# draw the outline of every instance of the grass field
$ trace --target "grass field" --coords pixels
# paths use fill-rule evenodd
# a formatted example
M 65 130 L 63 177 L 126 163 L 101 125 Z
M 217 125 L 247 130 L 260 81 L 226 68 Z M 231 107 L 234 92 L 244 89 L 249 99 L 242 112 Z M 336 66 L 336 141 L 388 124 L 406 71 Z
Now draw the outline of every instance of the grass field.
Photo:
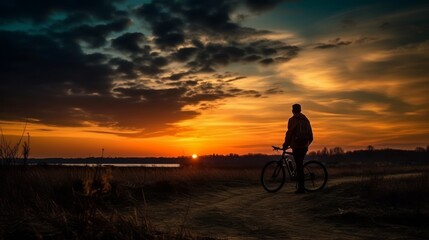
M 100 168 L 40 166 L 25 167 L 11 166 L 0 168 L 0 239 L 33 238 L 70 239 L 227 239 L 296 239 L 310 237 L 327 239 L 334 238 L 365 239 L 382 235 L 389 238 L 429 238 L 429 232 L 424 226 L 429 225 L 429 171 L 427 166 L 370 168 L 342 167 L 328 169 L 332 177 L 326 189 L 320 192 L 299 196 L 293 195 L 294 185 L 289 183 L 280 192 L 273 194 L 265 193 L 259 182 L 260 169 L 211 169 L 189 168 L 167 169 L 125 168 Z

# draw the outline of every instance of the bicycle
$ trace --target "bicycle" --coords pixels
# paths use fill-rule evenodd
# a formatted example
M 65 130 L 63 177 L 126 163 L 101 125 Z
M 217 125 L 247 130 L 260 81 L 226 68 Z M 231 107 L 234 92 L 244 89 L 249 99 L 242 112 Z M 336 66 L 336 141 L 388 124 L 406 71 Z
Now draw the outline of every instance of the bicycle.
M 264 167 L 261 174 L 261 182 L 264 189 L 268 192 L 272 193 L 276 192 L 282 188 L 286 181 L 286 168 L 291 182 L 296 181 L 296 166 L 295 161 L 293 158 L 293 153 L 285 150 L 288 150 L 279 147 L 273 146 L 273 150 L 277 151 L 282 150 L 282 154 L 281 159 L 268 162 Z M 328 174 L 325 166 L 320 162 L 313 160 L 305 162 L 303 165 L 304 169 L 304 189 L 309 192 L 317 191 L 325 187 L 328 179 Z

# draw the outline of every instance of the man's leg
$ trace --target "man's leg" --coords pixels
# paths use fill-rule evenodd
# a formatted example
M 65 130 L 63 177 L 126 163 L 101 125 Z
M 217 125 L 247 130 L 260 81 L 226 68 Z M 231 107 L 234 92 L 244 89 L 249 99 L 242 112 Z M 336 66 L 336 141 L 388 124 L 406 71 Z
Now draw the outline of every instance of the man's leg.
M 297 170 L 296 168 L 297 173 L 298 189 L 297 193 L 298 192 L 304 192 L 304 176 L 303 161 L 308 148 L 295 148 L 297 149 L 293 149 L 294 157 L 294 158 L 296 162 Z

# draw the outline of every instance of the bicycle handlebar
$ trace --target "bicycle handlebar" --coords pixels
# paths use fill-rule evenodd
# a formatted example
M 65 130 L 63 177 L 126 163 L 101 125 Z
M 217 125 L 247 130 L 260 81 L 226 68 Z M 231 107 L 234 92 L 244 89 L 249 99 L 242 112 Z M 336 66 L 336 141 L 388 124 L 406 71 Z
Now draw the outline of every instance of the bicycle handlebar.
M 281 150 L 285 150 L 284 149 L 276 146 L 272 146 L 273 150 L 277 151 Z
M 293 155 L 293 153 L 291 152 L 287 152 L 288 149 L 290 149 L 290 148 L 286 148 L 286 149 L 275 146 L 272 146 L 273 150 L 276 151 L 283 151 L 285 153 Z

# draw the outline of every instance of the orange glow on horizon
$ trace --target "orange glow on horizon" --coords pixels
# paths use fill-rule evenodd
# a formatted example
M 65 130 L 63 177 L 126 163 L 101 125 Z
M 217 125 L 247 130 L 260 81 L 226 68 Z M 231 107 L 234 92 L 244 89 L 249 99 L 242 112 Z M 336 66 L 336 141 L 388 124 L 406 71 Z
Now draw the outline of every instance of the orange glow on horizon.
M 236 70 L 247 77 L 229 82 L 233 91 L 235 86 L 243 92 L 253 90 L 261 95 L 238 95 L 233 98 L 223 98 L 210 101 L 203 101 L 196 105 L 186 105 L 180 110 L 199 113 L 179 120 L 169 120 L 164 129 L 160 128 L 151 135 L 144 135 L 145 129 L 124 129 L 88 123 L 82 127 L 62 127 L 44 124 L 35 119 L 30 119 L 24 134 L 29 133 L 31 137 L 31 146 L 30 157 L 100 157 L 101 149 L 105 149 L 104 157 L 145 157 L 160 156 L 164 157 L 191 156 L 197 151 L 200 156 L 216 154 L 240 154 L 259 153 L 272 154 L 270 146 L 283 144 L 288 117 L 291 117 L 291 104 L 300 102 L 304 113 L 311 121 L 314 133 L 314 141 L 309 150 L 314 151 L 338 146 L 346 150 L 363 149 L 369 145 L 379 148 L 399 148 L 414 149 L 418 146 L 426 147 L 429 142 L 429 129 L 427 123 L 429 112 L 427 107 L 428 98 L 426 85 L 418 86 L 426 79 L 404 74 L 377 72 L 370 74 L 365 67 L 380 59 L 397 56 L 402 57 L 405 53 L 395 51 L 378 53 L 364 44 L 357 48 L 337 48 L 332 51 L 320 51 L 316 49 L 306 49 L 296 59 L 272 66 L 256 67 L 249 65 L 240 65 Z M 23 133 L 24 123 L 0 121 L 1 134 L 16 140 Z M 218 80 L 209 74 L 200 74 L 199 77 L 208 83 L 217 83 Z M 127 120 L 133 120 L 139 116 L 129 115 Z M 226 69 L 234 73 L 234 68 Z

